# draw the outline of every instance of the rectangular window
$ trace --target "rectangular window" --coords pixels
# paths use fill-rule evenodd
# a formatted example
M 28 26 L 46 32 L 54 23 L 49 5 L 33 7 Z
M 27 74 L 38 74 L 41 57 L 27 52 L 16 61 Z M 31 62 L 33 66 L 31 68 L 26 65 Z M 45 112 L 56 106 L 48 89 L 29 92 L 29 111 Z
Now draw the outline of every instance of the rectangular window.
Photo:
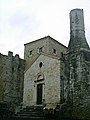
M 43 47 L 39 48 L 39 52 L 42 52 L 42 48 Z
M 53 53 L 56 54 L 57 53 L 56 49 L 53 49 Z
M 41 48 L 38 48 L 38 53 L 44 52 L 43 51 L 43 47 L 39 47 Z
M 32 51 L 33 50 L 29 51 L 29 55 L 31 56 L 32 55 Z
M 63 52 L 61 52 L 61 57 L 63 57 Z

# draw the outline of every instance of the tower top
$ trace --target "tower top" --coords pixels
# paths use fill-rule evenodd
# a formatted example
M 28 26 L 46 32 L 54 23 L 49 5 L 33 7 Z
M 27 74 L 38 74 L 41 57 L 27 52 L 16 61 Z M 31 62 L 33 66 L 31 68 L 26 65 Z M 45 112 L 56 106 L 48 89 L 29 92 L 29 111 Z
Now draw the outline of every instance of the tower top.
M 70 52 L 71 51 L 75 51 L 80 49 L 81 48 L 85 49 L 89 49 L 89 47 L 85 37 L 85 31 L 84 22 L 84 18 L 83 9 L 73 9 L 72 11 L 71 9 L 70 16 L 70 41 L 68 47 L 68 51 Z
M 70 16 L 70 32 L 72 32 L 76 30 L 80 30 L 85 31 L 84 24 L 84 18 L 83 9 L 73 9 L 72 11 L 71 9 Z

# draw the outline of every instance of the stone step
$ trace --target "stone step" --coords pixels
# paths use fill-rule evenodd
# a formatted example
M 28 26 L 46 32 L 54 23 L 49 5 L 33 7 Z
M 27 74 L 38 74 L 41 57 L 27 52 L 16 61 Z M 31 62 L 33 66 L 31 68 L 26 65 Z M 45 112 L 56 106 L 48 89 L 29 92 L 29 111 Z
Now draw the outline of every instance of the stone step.
M 19 113 L 19 114 L 14 115 L 18 117 L 20 116 L 23 117 L 21 116 L 32 117 L 43 117 L 44 115 L 45 114 L 40 114 L 32 113 L 28 114 L 24 113 L 23 114 Z
M 27 107 L 22 110 L 16 114 L 15 113 L 14 118 L 18 118 L 16 119 L 23 118 L 21 119 L 25 118 L 24 119 L 28 118 L 32 119 L 30 118 L 35 119 L 39 119 L 39 120 L 44 118 L 43 109 L 43 107 L 41 106 L 29 106 L 31 107 Z
M 31 119 L 36 120 L 44 120 L 44 117 L 40 117 L 36 116 L 38 117 L 34 116 L 16 116 L 15 115 L 14 120 L 18 120 L 16 119 L 20 120 L 24 119 L 22 120 L 26 119 L 33 120 Z
M 44 112 L 40 111 L 23 111 L 16 113 L 19 114 L 20 113 L 21 114 L 25 114 L 23 113 L 28 114 L 42 114 Z
M 21 114 L 23 113 L 18 113 L 17 116 L 44 116 L 44 114 L 43 113 L 39 114 L 35 113 L 30 113 L 26 114 L 28 113 L 25 113 Z
M 26 110 L 24 110 L 26 109 L 19 111 L 21 112 L 38 112 L 36 111 L 41 112 L 44 110 L 33 109 Z

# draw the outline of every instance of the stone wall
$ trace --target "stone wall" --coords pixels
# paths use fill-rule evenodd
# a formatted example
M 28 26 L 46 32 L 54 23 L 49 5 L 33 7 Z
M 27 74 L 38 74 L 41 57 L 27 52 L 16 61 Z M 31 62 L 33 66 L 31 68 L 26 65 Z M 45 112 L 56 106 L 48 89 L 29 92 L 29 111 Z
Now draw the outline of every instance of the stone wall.
M 63 80 L 63 84 L 62 88 L 63 92 L 62 97 L 62 103 L 66 103 L 67 104 L 66 106 L 68 107 L 63 106 L 62 109 L 66 108 L 65 109 L 65 113 L 63 114 L 69 117 L 71 116 L 71 117 L 79 119 L 90 119 L 90 113 L 89 115 L 90 107 L 90 51 L 88 50 L 81 49 L 81 50 L 70 53 L 69 53 L 60 61 L 62 61 L 63 71 L 61 67 L 61 69 L 63 74 L 61 74 L 62 76 L 61 75 L 61 80 Z
M 24 72 L 25 62 L 24 60 L 19 58 L 19 55 L 15 55 L 14 57 L 12 52 L 8 52 L 8 56 L 0 54 L 0 102 L 5 102 L 13 105 L 14 106 L 18 105 L 22 102 L 23 94 L 23 88 Z
M 89 110 L 90 112 L 90 51 L 88 52 L 89 51 L 85 51 L 81 50 L 79 54 L 77 54 L 76 62 L 76 66 L 74 68 L 73 66 L 73 71 L 75 68 L 75 75 L 74 73 L 75 77 L 73 91 L 73 116 L 78 116 L 79 119 L 79 117 L 83 119 L 89 118 L 88 119 L 90 118 Z

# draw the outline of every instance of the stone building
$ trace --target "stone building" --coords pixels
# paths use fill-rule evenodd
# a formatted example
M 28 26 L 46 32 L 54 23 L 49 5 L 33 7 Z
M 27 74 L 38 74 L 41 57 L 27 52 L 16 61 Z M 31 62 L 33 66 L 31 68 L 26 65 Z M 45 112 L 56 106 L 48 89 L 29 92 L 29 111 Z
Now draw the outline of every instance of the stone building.
M 43 106 L 43 109 L 49 111 L 50 109 L 54 111 L 57 107 L 61 116 L 72 118 L 82 119 L 86 120 L 86 119 L 90 120 L 90 66 L 90 49 L 85 37 L 85 31 L 83 14 L 83 10 L 81 9 L 75 9 L 70 12 L 70 39 L 69 43 L 67 47 L 63 45 L 51 37 L 49 36 L 33 41 L 24 45 L 24 60 L 20 59 L 18 55 L 13 56 L 12 52 L 9 52 L 8 56 L 7 56 L 0 54 L 0 102 L 14 103 L 14 106 L 19 105 L 23 102 L 23 108 L 28 108 L 26 107 L 34 106 L 32 107 L 39 106 L 37 107 Z M 22 112 L 18 115 L 20 115 L 26 111 Z M 28 113 L 29 114 L 30 110 Z
M 25 62 L 24 60 L 19 58 L 19 55 L 15 54 L 17 55 L 13 56 L 13 53 L 9 51 L 8 53 L 8 57 L 7 55 L 4 55 L 0 54 L 0 104 L 6 104 L 11 106 L 14 107 L 18 105 L 20 105 L 21 101 L 22 103 L 23 93 L 23 88 L 24 72 Z
M 67 47 L 66 47 L 49 36 L 42 38 L 38 40 L 25 44 L 25 49 L 24 54 L 26 62 L 26 69 L 24 75 L 24 89 L 23 102 L 25 106 L 35 105 L 40 104 L 52 105 L 53 107 L 58 104 L 60 103 L 60 63 L 60 58 L 66 53 L 67 49 Z
M 90 49 L 85 37 L 85 30 L 84 25 L 83 10 L 81 9 L 75 9 L 70 12 L 70 39 L 69 43 L 68 48 L 63 45 L 55 40 L 49 36 L 40 39 L 29 43 L 25 44 L 24 58 L 26 61 L 24 77 L 24 87 L 23 102 L 24 106 L 41 105 L 45 105 L 45 109 L 55 109 L 58 105 L 64 116 L 82 119 L 90 119 L 90 113 L 89 115 L 90 107 Z

